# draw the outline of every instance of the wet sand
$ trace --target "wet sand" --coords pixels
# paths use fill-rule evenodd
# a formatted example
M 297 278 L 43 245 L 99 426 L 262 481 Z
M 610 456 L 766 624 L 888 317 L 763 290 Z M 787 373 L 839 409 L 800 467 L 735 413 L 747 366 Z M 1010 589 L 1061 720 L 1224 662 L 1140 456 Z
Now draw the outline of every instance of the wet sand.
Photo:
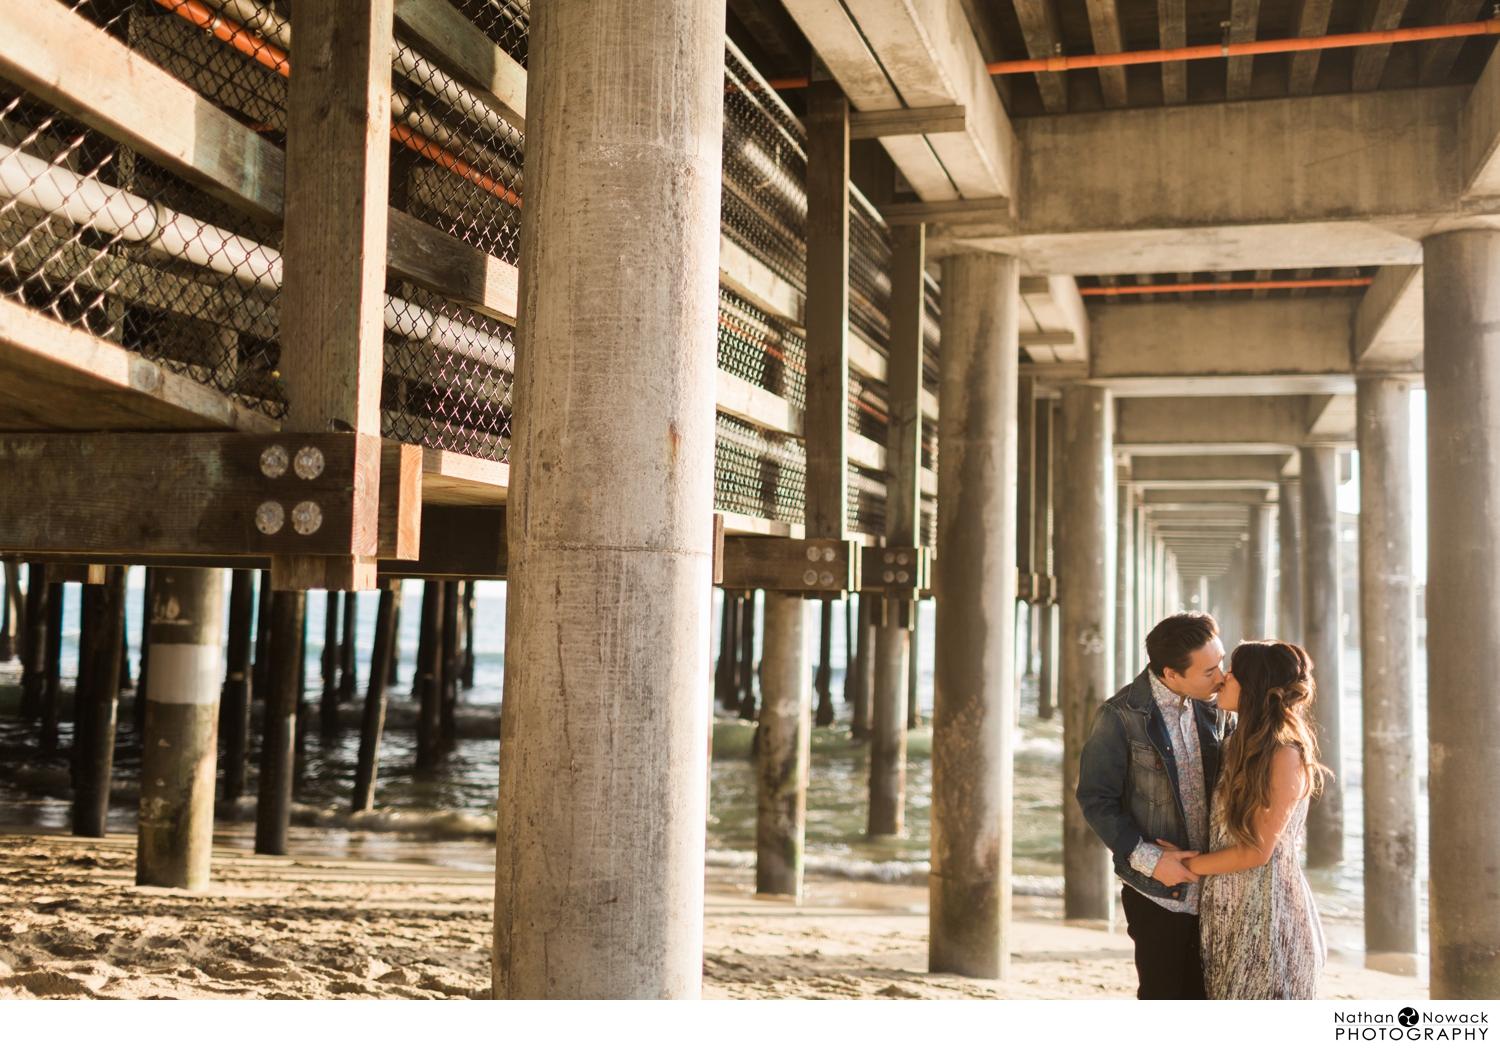
M 216 835 L 211 889 L 201 894 L 134 887 L 135 837 L 82 838 L 0 827 L 0 998 L 488 998 L 493 879 L 489 847 L 481 841 L 441 844 L 351 834 L 344 846 L 352 856 L 261 857 L 251 853 L 247 827 L 230 825 Z M 1055 913 L 1059 901 L 1018 897 L 1011 977 L 1001 983 L 925 973 L 926 892 L 919 888 L 810 877 L 803 904 L 754 898 L 751 871 L 710 867 L 707 880 L 704 997 L 714 998 L 1129 998 L 1135 989 L 1130 943 L 1123 933 L 1064 925 Z M 1363 970 L 1356 961 L 1333 959 L 1324 977 L 1324 998 L 1426 999 L 1425 982 Z M 293 828 L 293 850 L 318 842 L 327 854 L 328 840 Z M 441 851 L 442 865 L 415 859 Z

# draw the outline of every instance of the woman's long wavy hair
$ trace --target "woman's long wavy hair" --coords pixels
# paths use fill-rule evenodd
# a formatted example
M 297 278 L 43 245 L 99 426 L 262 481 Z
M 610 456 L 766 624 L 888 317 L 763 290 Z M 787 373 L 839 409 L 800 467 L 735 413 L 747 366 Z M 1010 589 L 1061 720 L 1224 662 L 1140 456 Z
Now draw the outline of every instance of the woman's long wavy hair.
M 1309 710 L 1316 694 L 1312 660 L 1301 647 L 1281 641 L 1242 642 L 1231 654 L 1230 669 L 1241 687 L 1237 724 L 1223 749 L 1223 763 L 1218 785 L 1221 819 L 1230 835 L 1241 845 L 1257 845 L 1255 824 L 1258 813 L 1269 807 L 1273 756 L 1281 746 L 1297 747 L 1302 762 L 1307 794 L 1318 793 L 1330 771 L 1320 764 L 1316 733 Z

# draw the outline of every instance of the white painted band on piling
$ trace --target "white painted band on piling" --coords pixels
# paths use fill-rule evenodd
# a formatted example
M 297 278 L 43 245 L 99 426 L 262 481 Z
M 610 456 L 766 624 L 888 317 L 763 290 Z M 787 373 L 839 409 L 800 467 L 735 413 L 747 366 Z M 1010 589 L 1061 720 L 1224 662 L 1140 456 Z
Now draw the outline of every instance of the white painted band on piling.
M 151 701 L 169 704 L 210 704 L 219 702 L 221 679 L 220 647 L 216 645 L 153 643 L 150 647 L 146 696 Z

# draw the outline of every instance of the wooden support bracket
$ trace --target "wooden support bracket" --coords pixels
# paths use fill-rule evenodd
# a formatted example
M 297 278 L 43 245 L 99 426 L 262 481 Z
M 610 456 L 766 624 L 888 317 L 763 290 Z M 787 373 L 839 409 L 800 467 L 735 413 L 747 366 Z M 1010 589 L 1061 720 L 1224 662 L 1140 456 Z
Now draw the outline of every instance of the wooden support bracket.
M 380 560 L 379 570 L 382 576 L 420 578 L 468 578 L 505 579 L 508 565 L 508 549 L 504 506 L 453 506 L 426 504 L 421 509 L 421 540 L 420 555 L 412 560 Z
M 862 551 L 862 594 L 883 594 L 887 600 L 915 601 L 920 592 L 931 587 L 931 549 L 926 547 L 864 547 Z
M 0 518 L 0 549 L 43 553 L 132 555 L 148 562 L 153 555 L 225 557 L 267 555 L 360 557 L 372 560 L 378 553 L 382 510 L 394 518 L 386 524 L 393 550 L 410 549 L 420 534 L 414 521 L 420 505 L 420 457 L 398 446 L 389 453 L 396 465 L 383 501 L 380 482 L 382 441 L 372 436 L 343 433 L 254 435 L 226 433 L 86 434 L 49 433 L 0 435 L 0 481 L 8 492 L 7 514 Z
M 804 540 L 778 537 L 746 536 L 725 536 L 724 542 L 722 586 L 729 590 L 761 589 L 802 594 L 811 598 L 842 598 L 846 593 L 860 591 L 862 578 L 861 545 L 857 540 L 813 539 Z
M 1034 573 L 1017 573 L 1016 599 L 1039 605 L 1049 605 L 1056 601 L 1056 577 Z
M 54 583 L 75 583 L 99 585 L 105 583 L 106 564 L 79 563 L 46 563 L 45 582 L 49 584 Z

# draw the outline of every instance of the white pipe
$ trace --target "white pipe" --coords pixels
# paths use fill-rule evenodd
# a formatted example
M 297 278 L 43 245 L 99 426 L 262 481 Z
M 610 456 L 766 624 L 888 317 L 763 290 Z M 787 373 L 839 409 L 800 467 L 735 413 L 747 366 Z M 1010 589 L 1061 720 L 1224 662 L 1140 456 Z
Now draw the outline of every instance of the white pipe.
M 15 150 L 0 158 L 0 196 L 67 220 L 78 226 L 94 228 L 270 291 L 279 290 L 282 282 L 282 253 L 154 203 L 129 192 Z M 438 315 L 404 299 L 386 295 L 384 325 L 389 331 L 498 369 L 504 369 L 505 347 L 503 340 L 454 319 Z

